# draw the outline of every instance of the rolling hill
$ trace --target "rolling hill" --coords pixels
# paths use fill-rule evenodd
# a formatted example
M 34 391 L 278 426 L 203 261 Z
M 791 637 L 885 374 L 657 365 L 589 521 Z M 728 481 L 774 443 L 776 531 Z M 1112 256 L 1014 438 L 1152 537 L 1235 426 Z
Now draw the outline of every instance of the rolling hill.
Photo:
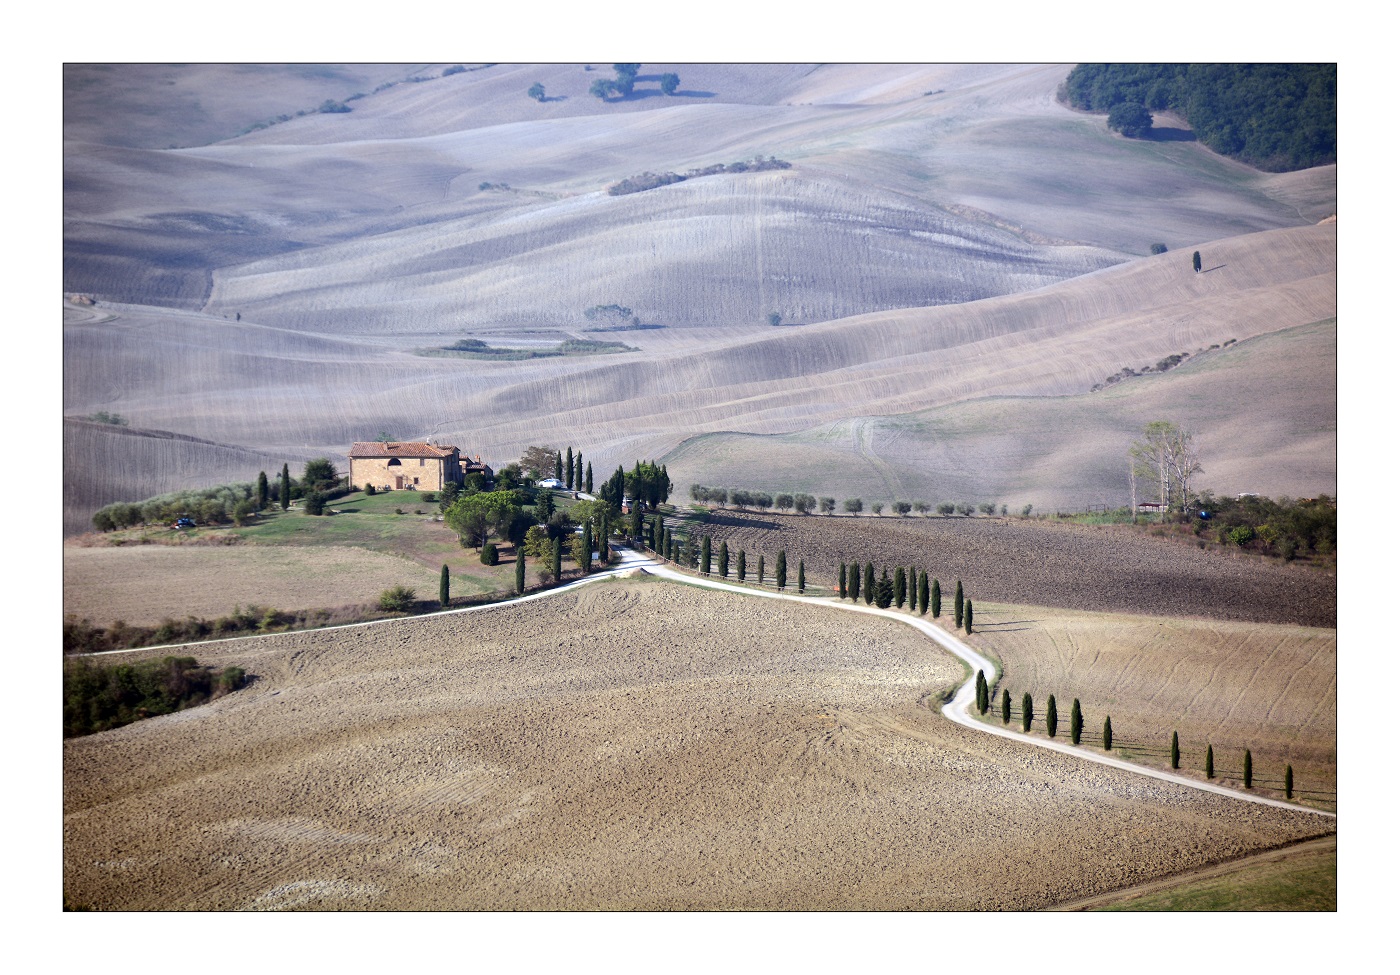
M 101 315 L 64 315 L 65 532 L 82 531 L 92 510 L 114 499 L 237 478 L 323 454 L 340 460 L 353 439 L 437 437 L 501 465 L 531 443 L 576 444 L 600 470 L 641 457 L 667 457 L 675 481 L 799 487 L 845 496 L 1023 500 L 1042 508 L 1104 501 L 1127 443 L 1146 419 L 1173 418 L 1199 435 L 1209 485 L 1272 494 L 1336 490 L 1336 222 L 1336 166 L 1282 175 L 1258 173 L 1188 142 L 1131 142 L 1053 100 L 1069 66 L 645 66 L 633 98 L 601 103 L 586 89 L 608 66 L 436 66 L 238 69 L 249 94 L 241 104 L 229 91 L 230 68 L 110 66 L 111 96 L 88 80 L 100 65 L 65 71 L 64 291 L 95 296 Z M 503 344 L 555 343 L 566 337 L 621 339 L 639 353 L 501 363 L 415 355 L 466 336 Z M 683 172 L 760 156 L 790 161 L 790 170 L 701 176 L 637 194 L 609 196 L 607 186 L 643 172 Z M 1172 371 L 1089 394 L 1107 375 L 1232 340 Z M 630 306 L 646 328 L 598 335 L 583 310 L 610 302 Z M 122 414 L 132 426 L 98 431 L 77 419 L 103 409 Z M 667 98 L 654 82 L 667 69 L 681 74 L 681 91 Z M 361 92 L 346 112 L 316 113 L 316 104 Z M 312 112 L 229 138 L 272 114 Z M 216 97 L 191 108 L 190 92 L 219 89 Z M 547 88 L 543 104 L 523 94 L 535 80 Z M 1190 250 L 1202 251 L 1204 273 L 1190 271 Z M 768 327 L 770 311 L 801 327 Z M 125 116 L 148 120 L 122 137 Z

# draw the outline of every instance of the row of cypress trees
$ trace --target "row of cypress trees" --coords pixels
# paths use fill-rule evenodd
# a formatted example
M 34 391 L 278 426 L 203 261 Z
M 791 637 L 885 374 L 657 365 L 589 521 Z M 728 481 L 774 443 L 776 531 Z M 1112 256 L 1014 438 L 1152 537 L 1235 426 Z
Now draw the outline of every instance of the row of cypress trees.
M 909 610 L 920 615 L 927 615 L 931 607 L 934 619 L 942 616 L 942 594 L 940 582 L 937 578 L 930 579 L 926 571 L 898 566 L 891 577 L 888 570 L 882 569 L 880 578 L 876 579 L 873 563 L 849 563 L 841 562 L 839 566 L 837 590 L 841 599 L 849 598 L 854 602 L 863 597 L 866 604 L 886 608 L 892 605 L 903 609 L 907 602 Z M 955 627 L 971 634 L 973 615 L 972 602 L 965 597 L 961 580 L 956 581 L 954 600 Z
M 1083 713 L 1079 699 L 1075 698 L 1072 704 L 1069 730 L 1072 743 L 1078 746 L 1081 742 L 1083 729 Z M 1048 737 L 1055 738 L 1059 729 L 1059 722 L 1056 698 L 1053 694 L 1048 697 L 1045 713 L 1045 724 Z M 977 677 L 977 707 L 980 714 L 985 715 L 990 709 L 990 691 L 983 671 L 979 670 Z M 1034 703 L 1031 694 L 1027 692 L 1022 695 L 1020 711 L 1022 732 L 1028 733 L 1034 720 Z M 1012 716 L 1012 705 L 1010 691 L 1003 687 L 1000 711 L 1003 724 L 1009 724 Z M 1106 716 L 1103 728 L 1103 748 L 1111 751 L 1113 738 L 1111 716 Z
M 719 576 L 728 580 L 733 567 L 737 581 L 747 582 L 749 574 L 749 562 L 746 551 L 740 549 L 733 557 L 726 540 L 722 540 L 717 554 L 714 550 L 711 536 L 698 536 L 698 552 L 696 534 L 678 535 L 664 525 L 664 520 L 658 515 L 651 520 L 643 541 L 651 551 L 669 561 L 698 571 L 705 576 L 713 575 L 717 569 Z M 773 572 L 773 582 L 779 590 L 788 588 L 788 562 L 785 548 L 778 553 Z M 760 553 L 756 565 L 757 584 L 766 585 L 768 580 L 766 557 Z M 796 578 L 796 587 L 799 593 L 805 593 L 806 585 L 805 560 L 799 560 Z

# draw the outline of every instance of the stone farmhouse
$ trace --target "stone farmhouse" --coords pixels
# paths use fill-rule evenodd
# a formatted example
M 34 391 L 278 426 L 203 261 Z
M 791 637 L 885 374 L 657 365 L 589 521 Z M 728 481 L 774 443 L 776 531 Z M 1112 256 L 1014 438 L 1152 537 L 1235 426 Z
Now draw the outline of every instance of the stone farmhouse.
M 372 485 L 378 490 L 417 490 L 440 491 L 449 483 L 461 484 L 468 473 L 484 473 L 489 481 L 492 471 L 487 465 L 482 464 L 479 457 L 474 460 L 462 458 L 457 447 L 423 442 L 355 442 L 349 453 L 350 467 L 349 476 L 350 484 L 357 487 Z

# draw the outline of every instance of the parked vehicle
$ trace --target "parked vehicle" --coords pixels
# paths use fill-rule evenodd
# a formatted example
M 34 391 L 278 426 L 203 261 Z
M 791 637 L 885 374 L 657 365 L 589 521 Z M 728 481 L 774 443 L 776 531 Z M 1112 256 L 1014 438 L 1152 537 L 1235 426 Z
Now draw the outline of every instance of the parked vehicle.
M 196 527 L 194 520 L 187 517 L 181 517 L 175 521 L 172 527 L 176 530 L 191 529 Z

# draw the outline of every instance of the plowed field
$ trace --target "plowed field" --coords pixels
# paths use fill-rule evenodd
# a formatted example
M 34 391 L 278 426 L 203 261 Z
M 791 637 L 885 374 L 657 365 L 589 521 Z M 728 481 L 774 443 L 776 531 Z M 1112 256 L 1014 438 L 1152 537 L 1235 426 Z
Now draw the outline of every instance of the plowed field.
M 786 549 L 789 566 L 804 559 L 810 586 L 832 587 L 841 561 L 873 562 L 877 570 L 902 566 L 924 570 L 940 580 L 947 600 L 959 578 L 970 600 L 1103 611 L 1336 628 L 1337 577 L 1304 566 L 1272 564 L 1146 537 L 1113 526 L 1099 527 L 1021 519 L 792 516 L 717 511 L 699 532 L 712 535 L 715 550 L 726 540 L 732 552 L 745 549 L 751 562 L 762 552 L 771 566 L 779 550 Z
M 619 580 L 525 604 L 355 628 L 276 635 L 209 647 L 205 662 L 242 665 L 260 677 L 250 688 L 201 708 L 64 743 L 64 887 L 69 903 L 105 909 L 651 909 L 672 908 L 1027 909 L 1079 899 L 1331 830 L 1331 822 L 1307 814 L 1249 805 L 992 738 L 950 724 L 921 704 L 922 697 L 961 678 L 961 667 L 908 627 L 816 606 L 778 604 L 647 580 Z

